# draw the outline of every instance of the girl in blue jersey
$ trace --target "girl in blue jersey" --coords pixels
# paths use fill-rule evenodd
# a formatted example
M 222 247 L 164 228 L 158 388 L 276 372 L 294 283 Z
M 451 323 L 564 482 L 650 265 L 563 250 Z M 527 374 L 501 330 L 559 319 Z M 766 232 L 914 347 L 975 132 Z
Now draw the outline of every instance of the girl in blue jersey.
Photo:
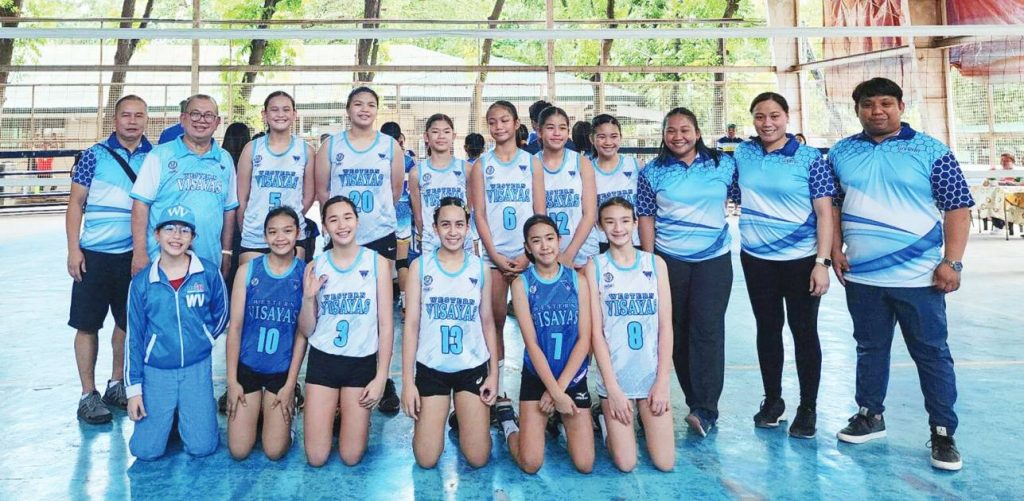
M 619 153 L 622 136 L 620 123 L 613 115 L 601 114 L 592 118 L 592 161 L 594 165 L 597 207 L 613 197 L 621 197 L 635 204 L 638 180 L 641 166 L 636 157 Z M 609 247 L 606 235 L 597 223 L 584 246 L 583 252 L 593 255 L 607 251 Z M 639 247 L 639 235 L 635 230 L 632 238 L 634 246 Z
M 347 465 L 354 465 L 362 459 L 367 446 L 371 410 L 379 403 L 388 377 L 393 345 L 393 297 L 390 262 L 372 250 L 355 244 L 360 220 L 355 203 L 345 196 L 329 198 L 323 206 L 323 226 L 333 244 L 332 248 L 320 255 L 305 268 L 303 302 L 299 319 L 299 330 L 307 336 L 310 347 L 306 375 L 306 399 L 304 409 L 304 445 L 308 463 L 319 468 L 328 460 L 332 444 L 332 427 L 336 414 L 341 414 L 338 438 L 340 459 Z
M 544 461 L 545 431 L 549 415 L 558 412 L 565 429 L 569 454 L 577 470 L 586 474 L 592 470 L 594 458 L 593 430 L 590 410 L 591 402 L 587 381 L 591 337 L 589 287 L 585 280 L 580 280 L 576 271 L 558 261 L 560 250 L 558 225 L 547 215 L 536 215 L 527 220 L 524 226 L 525 247 L 534 260 L 533 264 L 512 283 L 513 303 L 525 346 L 523 369 L 520 388 L 519 433 L 508 433 L 507 439 L 510 452 L 522 470 L 532 474 L 538 471 Z M 510 405 L 507 412 L 497 411 L 504 429 L 511 429 L 504 423 L 513 417 Z
M 559 262 L 580 269 L 595 252 L 587 252 L 584 246 L 594 225 L 597 207 L 595 189 L 594 171 L 590 161 L 586 156 L 565 147 L 570 137 L 570 127 L 568 115 L 560 108 L 552 106 L 542 110 L 539 119 L 539 134 L 544 148 L 536 154 L 544 169 L 544 188 L 547 214 L 556 222 L 561 240 Z
M 237 180 L 239 207 L 236 213 L 242 237 L 239 263 L 243 264 L 262 254 L 267 254 L 271 252 L 264 237 L 264 222 L 268 213 L 276 207 L 289 207 L 299 215 L 305 214 L 312 203 L 314 195 L 314 153 L 311 146 L 292 132 L 297 116 L 293 98 L 285 91 L 274 91 L 264 101 L 263 119 L 269 129 L 267 134 L 246 144 L 237 162 Z M 298 240 L 306 239 L 304 219 L 300 219 Z M 300 259 L 304 257 L 304 250 L 301 246 L 294 249 Z
M 490 271 L 491 298 L 494 323 L 497 336 L 497 351 L 493 353 L 502 368 L 504 359 L 503 329 L 507 315 L 507 301 L 510 282 L 530 264 L 522 247 L 521 235 L 524 222 L 533 214 L 545 214 L 544 175 L 538 160 L 516 146 L 516 136 L 519 120 L 515 106 L 506 101 L 498 101 L 489 106 L 486 116 L 489 131 L 495 142 L 494 149 L 482 155 L 470 169 L 469 199 L 473 206 L 477 231 L 482 246 L 481 256 Z
M 430 255 L 440 247 L 440 239 L 432 226 L 424 223 L 432 221 L 433 214 L 443 197 L 454 197 L 464 200 L 468 199 L 467 184 L 470 164 L 453 156 L 454 134 L 453 121 L 446 114 L 435 114 L 427 119 L 424 138 L 428 148 L 428 157 L 411 169 L 409 176 L 409 189 L 416 245 L 419 255 Z M 467 250 L 472 250 L 472 227 L 465 243 Z
M 793 337 L 797 372 L 800 384 L 800 404 L 789 431 L 791 437 L 812 438 L 816 430 L 816 400 L 820 379 L 822 358 L 817 329 L 817 317 L 820 297 L 827 292 L 829 285 L 830 252 L 833 234 L 832 198 L 836 192 L 832 171 L 817 149 L 802 145 L 786 131 L 788 120 L 788 105 L 784 97 L 774 92 L 766 92 L 755 97 L 750 108 L 757 137 L 738 146 L 734 154 L 738 171 L 738 184 L 742 194 L 743 208 L 740 224 L 742 266 L 757 327 L 757 347 L 765 396 L 759 411 L 754 417 L 755 427 L 777 428 L 785 412 L 781 383 L 784 358 L 782 330 L 787 315 Z
M 231 308 L 231 320 L 227 342 L 227 402 L 229 451 L 235 459 L 246 459 L 256 443 L 257 424 L 262 413 L 263 421 L 261 440 L 264 453 L 272 460 L 280 459 L 291 447 L 291 424 L 294 413 L 294 390 L 306 349 L 305 336 L 294 336 L 302 300 L 303 261 L 295 256 L 295 247 L 299 232 L 300 218 L 292 208 L 284 206 L 271 209 L 266 217 L 264 235 L 271 252 L 241 265 L 235 279 Z
M 669 387 L 673 349 L 672 316 L 674 306 L 670 293 L 668 271 L 664 259 L 645 251 L 638 251 L 631 243 L 636 221 L 633 205 L 622 197 L 613 197 L 599 207 L 599 222 L 609 241 L 609 250 L 595 257 L 586 267 L 586 280 L 595 290 L 589 297 L 593 334 L 593 351 L 600 373 L 597 389 L 601 404 L 599 420 L 606 445 L 616 467 L 625 472 L 631 471 L 637 463 L 637 444 L 633 424 L 635 405 L 643 425 L 649 455 L 654 466 L 661 471 L 672 471 L 675 460 L 675 444 Z
M 461 199 L 445 196 L 433 214 L 434 227 L 441 244 L 435 252 L 421 256 L 412 263 L 406 294 L 408 313 L 403 334 L 402 367 L 402 404 L 406 414 L 414 419 L 413 453 L 420 467 L 434 468 L 444 448 L 444 425 L 453 398 L 458 423 L 459 448 L 468 463 L 475 468 L 488 463 L 491 451 L 489 408 L 496 400 L 498 383 L 498 364 L 493 354 L 498 346 L 491 316 L 490 277 L 480 258 L 465 250 L 464 241 L 468 231 L 469 213 Z
M 715 426 L 718 416 L 718 403 L 723 387 L 724 363 L 724 320 L 732 285 L 731 242 L 726 215 L 726 203 L 736 175 L 736 167 L 732 157 L 705 147 L 695 114 L 686 108 L 675 108 L 668 113 L 663 122 L 663 138 L 658 157 L 642 170 L 638 184 L 637 203 L 641 244 L 644 251 L 655 252 L 665 260 L 672 292 L 674 343 L 674 365 L 690 411 L 686 421 L 695 433 L 703 437 Z
M 196 233 L 195 215 L 184 205 L 171 205 L 160 214 L 154 232 L 160 250 L 155 260 L 135 274 L 130 285 L 128 303 L 128 327 L 125 345 L 125 379 L 128 416 L 136 423 L 128 446 L 132 454 L 141 460 L 155 460 L 164 454 L 174 418 L 178 414 L 178 430 L 187 453 L 193 456 L 207 456 L 217 449 L 219 438 L 213 392 L 211 354 L 216 337 L 222 333 L 228 321 L 227 294 L 217 264 L 199 258 L 190 249 Z

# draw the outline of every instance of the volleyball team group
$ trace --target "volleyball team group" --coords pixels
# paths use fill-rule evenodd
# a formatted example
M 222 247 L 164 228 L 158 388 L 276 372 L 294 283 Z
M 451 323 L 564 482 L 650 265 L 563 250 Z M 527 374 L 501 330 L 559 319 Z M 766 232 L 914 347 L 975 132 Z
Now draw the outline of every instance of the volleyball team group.
M 570 150 L 571 119 L 563 109 L 545 104 L 530 110 L 537 154 L 529 154 L 516 139 L 521 120 L 514 104 L 497 100 L 485 112 L 493 147 L 476 158 L 458 159 L 453 119 L 434 114 L 423 125 L 427 157 L 413 163 L 397 140 L 375 129 L 380 98 L 368 87 L 355 88 L 347 97 L 347 129 L 325 139 L 317 151 L 293 132 L 298 114 L 292 96 L 278 90 L 264 101 L 265 134 L 247 144 L 236 163 L 211 137 L 221 121 L 215 100 L 202 94 L 189 98 L 181 113 L 181 135 L 157 146 L 145 139 L 147 104 L 137 96 L 125 96 L 115 106 L 114 134 L 86 151 L 75 165 L 68 217 L 69 272 L 74 279 L 71 318 L 83 388 L 78 417 L 90 422 L 110 421 L 109 407 L 125 406 L 134 426 L 129 450 L 142 461 L 163 456 L 174 425 L 187 453 L 202 457 L 218 450 L 219 436 L 211 357 L 216 338 L 226 331 L 228 450 L 239 461 L 249 456 L 257 442 L 272 461 L 289 453 L 298 406 L 302 406 L 303 451 L 310 466 L 325 465 L 335 447 L 345 465 L 357 465 L 366 453 L 373 409 L 402 411 L 414 420 L 412 447 L 417 464 L 428 469 L 437 465 L 449 426 L 462 456 L 473 468 L 486 465 L 492 454 L 492 425 L 523 472 L 535 473 L 545 461 L 545 442 L 562 434 L 573 466 L 584 474 L 594 469 L 596 437 L 604 443 L 614 466 L 628 473 L 638 464 L 638 429 L 654 468 L 671 472 L 676 462 L 675 419 L 670 395 L 673 371 L 684 393 L 689 431 L 703 438 L 717 427 L 724 374 L 725 315 L 734 280 L 727 203 L 742 204 L 740 258 L 757 331 L 741 337 L 756 343 L 765 395 L 753 425 L 777 429 L 788 418 L 782 394 L 783 325 L 790 324 L 800 388 L 788 434 L 802 440 L 817 434 L 816 404 L 822 361 L 817 325 L 819 300 L 830 288 L 830 268 L 844 287 L 857 341 L 856 401 L 858 409 L 837 439 L 856 444 L 886 436 L 883 413 L 894 327 L 899 324 L 920 376 L 931 432 L 931 465 L 954 471 L 962 465 L 953 437 L 957 424 L 954 366 L 946 341 L 945 294 L 958 289 L 972 202 L 960 168 L 947 146 L 902 122 L 902 89 L 878 77 L 856 86 L 852 99 L 864 131 L 834 144 L 826 158 L 788 133 L 789 108 L 784 96 L 767 91 L 749 105 L 755 135 L 728 154 L 706 147 L 695 113 L 681 106 L 665 114 L 659 154 L 645 166 L 619 150 L 623 131 L 613 115 L 595 115 L 585 151 Z M 525 345 L 517 410 L 505 388 L 505 322 L 511 312 Z M 92 383 L 98 340 L 108 307 L 115 318 L 114 371 L 102 399 Z M 390 378 L 396 318 L 402 318 L 400 385 Z M 325 249 L 316 249 L 305 215 L 316 200 Z M 402 235 L 403 193 L 411 210 L 411 235 Z M 242 240 L 233 257 L 231 235 L 237 223 Z M 240 263 L 227 291 L 231 258 Z M 297 384 L 305 360 L 304 396 Z

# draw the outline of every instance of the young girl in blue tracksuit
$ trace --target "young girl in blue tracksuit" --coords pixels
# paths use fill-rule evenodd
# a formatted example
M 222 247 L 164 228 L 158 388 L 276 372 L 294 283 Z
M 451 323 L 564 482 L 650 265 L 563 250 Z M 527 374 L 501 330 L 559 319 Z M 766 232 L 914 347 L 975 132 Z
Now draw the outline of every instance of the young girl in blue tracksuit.
M 131 453 L 141 460 L 155 460 L 164 454 L 175 411 L 179 414 L 178 429 L 186 451 L 193 456 L 206 456 L 217 450 L 219 439 L 211 370 L 211 351 L 216 339 L 224 330 L 229 318 L 224 284 L 217 265 L 201 259 L 190 250 L 196 231 L 195 218 L 191 210 L 181 204 L 164 210 L 154 231 L 160 250 L 158 257 L 134 277 L 130 285 L 128 305 L 128 330 L 125 345 L 125 381 L 128 399 L 127 411 L 135 426 L 129 445 Z

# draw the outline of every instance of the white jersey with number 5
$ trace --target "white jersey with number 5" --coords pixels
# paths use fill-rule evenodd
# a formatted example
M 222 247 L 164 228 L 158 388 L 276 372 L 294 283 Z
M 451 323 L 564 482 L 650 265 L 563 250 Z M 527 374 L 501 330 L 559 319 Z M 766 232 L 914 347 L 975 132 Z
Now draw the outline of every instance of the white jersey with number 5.
M 305 237 L 305 225 L 303 215 L 303 184 L 307 159 L 306 142 L 293 134 L 290 143 L 286 150 L 279 154 L 272 151 L 268 143 L 268 135 L 255 140 L 252 148 L 251 175 L 250 190 L 241 231 L 242 238 L 241 246 L 252 249 L 269 247 L 263 235 L 266 216 L 271 209 L 283 206 L 291 207 L 300 217 L 298 239 Z
M 602 314 L 603 334 L 609 349 L 615 378 L 628 399 L 647 398 L 656 377 L 658 361 L 658 298 L 657 276 L 654 255 L 637 250 L 635 263 L 625 268 L 615 263 L 609 251 L 594 258 L 596 283 Z M 597 389 L 599 396 L 608 396 L 603 377 L 598 377 Z
M 560 237 L 560 250 L 564 251 L 569 245 L 583 217 L 582 201 L 583 197 L 583 184 L 580 169 L 580 154 L 566 148 L 563 152 L 563 159 L 557 170 L 551 171 L 544 167 L 545 204 L 547 214 L 556 223 Z M 596 254 L 596 247 L 593 253 L 587 253 L 585 245 L 581 247 L 574 260 L 574 264 L 578 266 L 586 264 L 587 260 L 591 255 Z M 543 166 L 543 152 L 538 152 L 537 157 Z
M 532 186 L 533 178 L 532 157 L 520 148 L 510 163 L 503 163 L 497 158 L 493 150 L 481 156 L 479 166 L 482 170 L 486 215 L 494 246 L 498 253 L 508 257 L 524 254 L 522 232 L 525 221 L 534 214 Z
M 420 258 L 421 305 L 418 346 L 416 360 L 429 368 L 443 372 L 450 373 L 477 367 L 489 360 L 490 356 L 484 337 L 480 315 L 483 286 L 483 264 L 480 258 L 468 252 L 464 253 L 463 267 L 452 274 L 442 268 L 436 252 Z
M 359 213 L 360 224 L 357 231 L 356 244 L 364 245 L 396 232 L 397 219 L 391 183 L 392 161 L 395 139 L 378 132 L 373 143 L 364 150 L 356 150 L 349 140 L 347 130 L 331 136 L 329 146 L 330 175 L 329 192 L 330 197 L 341 195 L 349 198 L 354 202 Z
M 360 248 L 358 255 L 350 266 L 342 268 L 335 264 L 329 251 L 315 257 L 314 272 L 318 277 L 327 276 L 327 280 L 317 295 L 318 313 L 315 330 L 308 340 L 312 346 L 325 353 L 350 357 L 365 357 L 378 352 L 378 340 L 377 253 L 367 248 Z
M 597 167 L 597 160 L 594 160 L 594 167 L 598 208 L 606 201 L 612 198 L 623 197 L 636 207 L 637 187 L 641 167 L 636 158 L 628 155 L 620 154 L 618 164 L 612 172 L 606 172 Z M 607 243 L 607 237 L 600 227 L 600 220 L 598 219 L 587 241 L 581 248 L 581 253 L 585 251 L 592 255 L 597 255 L 600 243 Z M 638 231 L 635 227 L 632 238 L 633 245 L 639 247 Z

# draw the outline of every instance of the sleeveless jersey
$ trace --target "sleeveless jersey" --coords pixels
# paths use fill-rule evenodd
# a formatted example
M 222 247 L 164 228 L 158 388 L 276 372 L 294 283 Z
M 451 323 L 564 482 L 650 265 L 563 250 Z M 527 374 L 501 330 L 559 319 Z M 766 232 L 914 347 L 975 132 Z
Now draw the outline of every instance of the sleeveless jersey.
M 639 176 L 640 166 L 635 157 L 620 154 L 618 164 L 612 172 L 608 173 L 599 168 L 595 159 L 594 161 L 597 205 L 598 209 L 605 201 L 615 197 L 621 197 L 636 205 L 637 184 Z M 597 255 L 599 248 L 599 244 L 608 242 L 607 237 L 600 227 L 599 217 L 588 239 L 581 249 L 581 253 L 585 252 L 590 256 Z M 638 230 L 634 229 L 632 240 L 634 246 L 639 246 Z
M 241 333 L 240 362 L 259 374 L 275 374 L 287 372 L 291 363 L 293 342 L 302 301 L 304 267 L 301 260 L 295 258 L 287 271 L 280 275 L 275 275 L 269 267 L 267 255 L 261 255 L 250 261 L 246 284 L 245 313 Z
M 419 164 L 418 175 L 418 181 L 423 227 L 423 232 L 421 244 L 421 255 L 431 255 L 440 245 L 440 240 L 432 225 L 434 213 L 442 198 L 452 196 L 457 197 L 466 203 L 467 199 L 467 187 L 466 164 L 463 160 L 453 158 L 450 164 L 440 169 L 432 165 L 429 158 Z M 472 235 L 467 233 L 466 240 L 466 249 L 472 249 Z
M 483 169 L 486 216 L 494 246 L 499 253 L 507 257 L 524 254 L 522 232 L 525 221 L 534 214 L 532 187 L 532 157 L 520 148 L 510 163 L 503 163 L 498 159 L 493 150 L 486 153 L 481 157 L 479 168 Z
M 343 195 L 351 199 L 358 209 L 360 222 L 356 239 L 357 244 L 364 245 L 396 232 L 397 222 L 395 203 L 391 186 L 391 165 L 394 145 L 394 141 L 391 137 L 378 132 L 373 143 L 364 150 L 356 150 L 349 141 L 346 130 L 331 137 L 329 145 L 330 173 L 329 196 Z
M 483 333 L 480 311 L 484 283 L 483 276 L 484 271 L 481 259 L 470 253 L 464 253 L 464 263 L 460 270 L 450 273 L 442 268 L 436 252 L 422 257 L 420 266 L 421 302 L 419 337 L 416 360 L 434 370 L 450 373 L 477 367 L 489 360 L 490 356 Z
M 603 334 L 610 352 L 612 365 L 617 382 L 628 398 L 646 398 L 656 377 L 658 358 L 658 306 L 657 277 L 654 256 L 648 252 L 636 251 L 636 261 L 628 268 L 623 268 L 613 261 L 610 251 L 595 257 L 595 273 L 602 314 Z M 607 391 L 602 378 L 598 378 L 598 394 L 606 397 Z
M 561 376 L 567 361 L 578 340 L 579 330 L 579 303 L 577 275 L 575 271 L 560 264 L 558 274 L 549 281 L 539 275 L 533 265 L 522 275 L 537 340 L 556 379 Z M 574 376 L 570 386 L 577 383 L 586 376 L 588 369 L 589 355 Z M 534 375 L 538 375 L 527 351 L 524 351 L 524 367 Z
M 568 246 L 583 216 L 582 200 L 583 194 L 583 185 L 580 172 L 580 154 L 565 148 L 562 163 L 556 171 L 550 171 L 544 166 L 544 178 L 546 209 L 548 216 L 552 218 L 558 227 L 558 231 L 561 237 L 560 242 L 560 250 L 564 251 Z M 585 264 L 590 254 L 584 252 L 585 246 L 582 246 L 576 256 L 574 262 L 577 266 Z M 543 167 L 543 152 L 538 152 L 537 156 Z
M 292 134 L 290 146 L 280 154 L 271 151 L 267 135 L 255 140 L 252 151 L 252 167 L 249 197 L 245 212 L 241 231 L 243 248 L 268 248 L 264 236 L 264 225 L 266 216 L 271 209 L 281 206 L 291 207 L 300 217 L 298 240 L 305 237 L 305 224 L 303 216 L 303 183 L 307 159 L 306 142 Z
M 343 269 L 335 265 L 330 252 L 325 252 L 315 259 L 314 271 L 317 276 L 327 275 L 328 279 L 317 295 L 318 315 L 315 330 L 308 340 L 312 346 L 325 353 L 353 357 L 365 357 L 378 352 L 377 253 L 367 248 L 360 248 L 359 253 L 351 265 Z

